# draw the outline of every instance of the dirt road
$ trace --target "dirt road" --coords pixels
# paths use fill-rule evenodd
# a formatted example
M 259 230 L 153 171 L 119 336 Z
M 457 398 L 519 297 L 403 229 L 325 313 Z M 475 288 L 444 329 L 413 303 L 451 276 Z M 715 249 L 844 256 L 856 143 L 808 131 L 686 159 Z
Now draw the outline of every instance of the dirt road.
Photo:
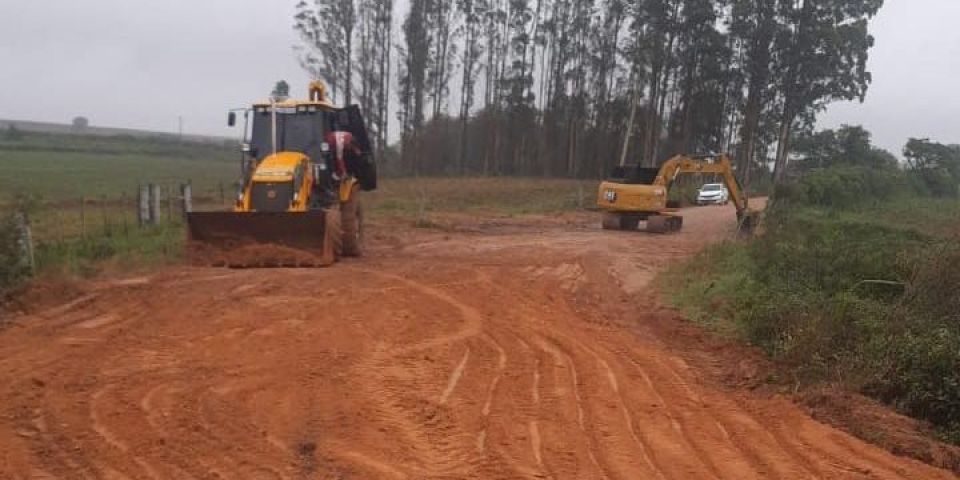
M 814 421 L 783 397 L 740 389 L 716 379 L 725 374 L 750 376 L 750 364 L 731 365 L 658 303 L 649 283 L 669 260 L 690 255 L 706 243 L 730 233 L 733 212 L 718 207 L 689 210 L 684 233 L 674 236 L 599 232 L 591 215 L 467 224 L 457 232 L 376 227 L 370 256 L 318 270 L 235 270 L 175 268 L 151 276 L 87 285 L 79 298 L 20 317 L 0 335 L 0 478 L 351 479 L 500 478 L 607 479 L 949 479 L 953 475 L 888 453 Z

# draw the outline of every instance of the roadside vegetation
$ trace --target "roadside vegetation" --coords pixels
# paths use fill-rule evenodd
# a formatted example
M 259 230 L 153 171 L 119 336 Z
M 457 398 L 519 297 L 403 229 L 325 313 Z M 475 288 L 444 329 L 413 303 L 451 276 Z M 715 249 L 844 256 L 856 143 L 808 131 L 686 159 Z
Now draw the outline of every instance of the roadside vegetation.
M 36 274 L 92 276 L 104 270 L 138 270 L 181 262 L 185 230 L 176 189 L 186 181 L 193 185 L 195 210 L 228 209 L 235 190 L 237 147 L 229 144 L 180 143 L 166 138 L 105 137 L 8 131 L 0 134 L 0 296 L 28 278 L 32 272 L 24 258 L 23 233 L 14 221 L 14 213 L 26 213 L 31 227 Z M 379 189 L 363 197 L 371 221 L 393 220 L 423 227 L 435 225 L 439 216 L 458 213 L 506 215 L 545 214 L 578 209 L 593 203 L 597 182 L 576 180 L 503 177 L 492 178 L 410 177 L 382 179 Z M 158 225 L 140 226 L 137 217 L 137 185 L 148 183 L 161 185 L 163 191 Z
M 666 290 L 689 317 L 725 334 L 744 340 L 763 349 L 782 366 L 788 377 L 779 379 L 800 388 L 831 382 L 883 401 L 904 413 L 935 425 L 946 440 L 960 444 L 960 294 L 960 204 L 956 192 L 960 181 L 960 148 L 913 139 L 904 151 L 908 162 L 902 169 L 892 155 L 869 146 L 869 135 L 857 126 L 806 137 L 797 150 L 804 156 L 796 164 L 797 180 L 778 189 L 768 209 L 762 233 L 750 241 L 719 244 L 665 274 Z
M 29 261 L 25 258 L 18 220 L 12 212 L 6 212 L 0 215 L 0 305 L 10 291 L 31 275 Z

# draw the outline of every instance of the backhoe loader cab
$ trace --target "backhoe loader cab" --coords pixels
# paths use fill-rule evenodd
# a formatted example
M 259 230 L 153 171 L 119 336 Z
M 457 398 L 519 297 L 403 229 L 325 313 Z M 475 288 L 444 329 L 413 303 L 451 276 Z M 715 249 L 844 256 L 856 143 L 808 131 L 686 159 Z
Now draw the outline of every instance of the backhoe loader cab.
M 241 245 L 269 244 L 303 250 L 322 256 L 324 264 L 331 263 L 340 255 L 360 255 L 362 246 L 362 211 L 357 197 L 359 191 L 375 189 L 377 184 L 375 163 L 363 119 L 357 106 L 335 107 L 325 99 L 325 87 L 317 81 L 310 85 L 310 99 L 258 103 L 244 110 L 243 139 L 240 186 L 232 212 L 197 212 L 188 214 L 189 237 L 193 242 L 228 249 Z M 233 256 L 229 266 L 272 266 L 273 260 L 252 259 L 245 265 Z M 227 124 L 236 124 L 236 114 L 231 112 Z

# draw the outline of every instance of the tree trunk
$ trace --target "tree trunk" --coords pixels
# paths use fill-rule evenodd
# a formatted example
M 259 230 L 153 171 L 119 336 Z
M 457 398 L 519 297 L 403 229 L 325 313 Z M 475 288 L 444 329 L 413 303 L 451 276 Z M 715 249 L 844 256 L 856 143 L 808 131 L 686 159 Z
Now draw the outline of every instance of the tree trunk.
M 351 92 L 352 94 L 352 56 L 353 52 L 352 47 L 352 36 L 353 30 L 352 25 L 344 29 L 345 35 L 346 66 L 345 71 L 345 83 L 344 87 L 345 95 L 345 105 L 350 105 L 352 102 Z
M 639 101 L 641 86 L 638 75 L 636 84 L 631 95 L 630 114 L 626 129 L 625 130 L 623 144 L 619 162 L 620 167 L 625 166 L 629 149 L 630 140 L 634 129 L 636 115 L 639 104 Z
M 777 151 L 773 176 L 774 185 L 780 185 L 784 183 L 786 178 L 786 169 L 788 161 L 789 143 L 792 130 L 793 117 L 785 113 L 783 116 L 778 135 Z
M 759 89 L 752 86 L 749 91 L 745 109 L 743 123 L 741 127 L 740 144 L 738 152 L 738 166 L 744 171 L 742 180 L 745 184 L 749 184 L 750 169 L 756 157 L 756 143 L 760 119 L 760 98 Z

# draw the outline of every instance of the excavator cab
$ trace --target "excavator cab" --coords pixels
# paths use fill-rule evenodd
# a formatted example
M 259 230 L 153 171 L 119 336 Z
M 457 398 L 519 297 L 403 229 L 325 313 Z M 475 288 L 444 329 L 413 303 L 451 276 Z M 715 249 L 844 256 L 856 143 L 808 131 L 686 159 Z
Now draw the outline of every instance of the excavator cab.
M 607 178 L 608 181 L 618 183 L 630 185 L 652 185 L 656 178 L 660 169 L 656 168 L 643 167 L 639 165 L 631 165 L 627 166 L 617 166 L 612 169 L 610 174 Z

